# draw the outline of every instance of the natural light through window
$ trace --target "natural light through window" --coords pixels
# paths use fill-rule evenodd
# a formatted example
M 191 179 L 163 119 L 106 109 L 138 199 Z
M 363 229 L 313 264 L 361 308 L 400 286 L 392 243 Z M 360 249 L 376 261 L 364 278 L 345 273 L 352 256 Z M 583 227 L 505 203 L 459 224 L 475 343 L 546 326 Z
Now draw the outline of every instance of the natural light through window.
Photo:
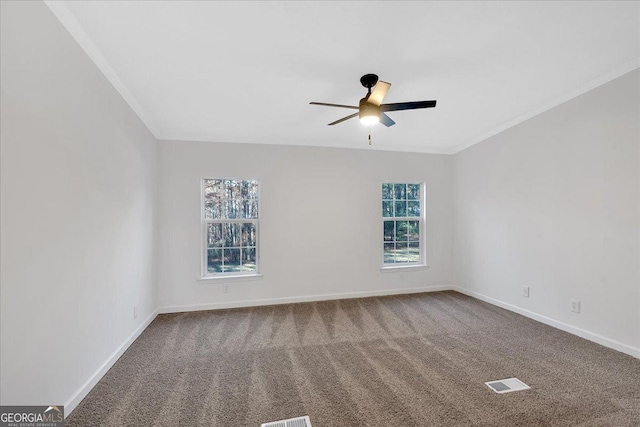
M 257 180 L 222 179 L 204 179 L 202 187 L 203 225 L 203 277 L 249 275 L 258 273 L 259 188 Z
M 383 245 L 383 267 L 396 267 L 421 265 L 425 264 L 424 247 L 424 183 L 382 183 Z

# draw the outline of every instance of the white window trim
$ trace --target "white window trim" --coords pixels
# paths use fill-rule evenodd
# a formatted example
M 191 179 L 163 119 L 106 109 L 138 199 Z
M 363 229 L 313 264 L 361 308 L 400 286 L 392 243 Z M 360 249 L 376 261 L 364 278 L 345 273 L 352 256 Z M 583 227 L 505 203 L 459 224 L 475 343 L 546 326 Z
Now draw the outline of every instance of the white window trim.
M 200 244 L 201 258 L 201 269 L 199 282 L 204 282 L 224 280 L 228 280 L 237 281 L 254 279 L 262 277 L 260 266 L 260 230 L 261 208 L 261 186 L 259 178 L 239 178 L 231 177 L 217 178 L 203 177 L 201 180 L 200 197 L 201 201 L 201 240 Z M 231 272 L 209 273 L 207 270 L 207 225 L 210 223 L 244 223 L 248 222 L 256 224 L 256 272 Z M 258 182 L 258 219 L 219 219 L 215 220 L 205 219 L 205 213 L 204 186 L 205 180 L 235 180 L 239 181 L 254 180 Z
M 263 273 L 245 273 L 240 275 L 217 276 L 213 276 L 201 277 L 195 280 L 199 282 L 204 283 L 210 282 L 231 281 L 238 281 L 236 282 L 245 281 L 259 280 L 263 277 Z
M 385 181 L 380 184 L 380 188 L 384 183 L 401 184 L 420 184 L 420 216 L 418 217 L 386 217 L 382 216 L 381 227 L 379 236 L 384 234 L 384 221 L 395 220 L 401 220 L 414 221 L 418 218 L 420 223 L 420 261 L 413 263 L 407 263 L 393 264 L 384 262 L 384 239 L 381 248 L 381 257 L 382 265 L 380 269 L 383 272 L 403 271 L 428 269 L 429 265 L 427 264 L 426 235 L 426 182 L 406 181 Z M 383 213 L 382 208 L 379 212 Z M 381 198 L 380 201 L 385 200 Z
M 404 271 L 412 271 L 425 270 L 430 268 L 430 266 L 426 264 L 419 264 L 413 263 L 408 265 L 394 266 L 390 266 L 380 267 L 380 271 L 384 273 L 390 273 Z

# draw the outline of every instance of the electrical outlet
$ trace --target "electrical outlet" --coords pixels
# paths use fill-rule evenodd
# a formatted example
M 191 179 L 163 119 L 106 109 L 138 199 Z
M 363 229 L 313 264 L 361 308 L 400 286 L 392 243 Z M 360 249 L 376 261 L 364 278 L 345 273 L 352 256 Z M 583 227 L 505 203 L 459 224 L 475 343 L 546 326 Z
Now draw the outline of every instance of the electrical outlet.
M 223 284 L 222 290 L 223 288 L 223 293 L 228 293 L 230 292 L 229 285 L 227 284 Z
M 580 302 L 581 301 L 572 299 L 571 301 L 570 299 L 570 309 L 571 311 L 576 313 L 580 313 Z
M 133 316 L 135 320 L 138 316 L 138 308 L 139 307 L 135 306 L 133 308 Z
M 523 286 L 522 289 L 522 296 L 525 297 L 529 298 L 529 287 L 527 286 Z

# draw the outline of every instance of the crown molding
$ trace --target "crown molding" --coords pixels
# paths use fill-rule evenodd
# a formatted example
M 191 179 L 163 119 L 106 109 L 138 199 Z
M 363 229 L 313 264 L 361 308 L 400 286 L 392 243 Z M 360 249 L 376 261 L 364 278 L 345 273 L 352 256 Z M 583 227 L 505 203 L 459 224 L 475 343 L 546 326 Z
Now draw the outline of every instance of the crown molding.
M 403 152 L 421 154 L 427 154 L 450 155 L 455 154 L 453 150 L 447 147 L 429 146 L 424 146 L 420 147 L 396 145 L 392 146 L 382 146 L 378 145 L 370 146 L 365 142 L 359 146 L 342 146 L 329 143 L 299 144 L 280 142 L 266 142 L 236 141 L 224 140 L 214 137 L 210 137 L 205 135 L 201 136 L 173 134 L 171 135 L 160 135 L 156 138 L 160 141 L 175 142 L 210 143 L 215 144 L 257 145 L 272 146 L 305 147 L 325 148 L 345 150 L 367 150 L 372 151 Z
M 470 147 L 502 132 L 570 100 L 611 81 L 640 67 L 640 57 L 635 59 L 618 68 L 603 74 L 592 80 L 569 91 L 547 103 L 541 107 L 533 110 L 514 119 L 477 138 L 456 147 L 452 150 L 452 154 L 456 154 Z

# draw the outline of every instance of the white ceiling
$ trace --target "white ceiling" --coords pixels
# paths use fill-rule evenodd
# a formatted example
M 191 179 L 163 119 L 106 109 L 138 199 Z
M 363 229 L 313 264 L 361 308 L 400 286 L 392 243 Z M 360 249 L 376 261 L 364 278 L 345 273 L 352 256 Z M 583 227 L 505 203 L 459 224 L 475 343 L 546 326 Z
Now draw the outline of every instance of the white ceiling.
M 367 130 L 356 119 L 331 127 L 325 125 L 353 111 L 308 105 L 313 101 L 356 105 L 366 91 L 358 82 L 361 75 L 373 72 L 393 85 L 384 102 L 396 102 L 437 99 L 437 108 L 388 113 L 398 123 L 389 129 L 379 124 L 373 128 L 373 149 L 441 153 L 454 153 L 635 68 L 640 66 L 640 2 L 323 2 L 292 2 L 48 1 L 48 5 L 158 138 L 221 142 L 283 144 L 367 148 Z

